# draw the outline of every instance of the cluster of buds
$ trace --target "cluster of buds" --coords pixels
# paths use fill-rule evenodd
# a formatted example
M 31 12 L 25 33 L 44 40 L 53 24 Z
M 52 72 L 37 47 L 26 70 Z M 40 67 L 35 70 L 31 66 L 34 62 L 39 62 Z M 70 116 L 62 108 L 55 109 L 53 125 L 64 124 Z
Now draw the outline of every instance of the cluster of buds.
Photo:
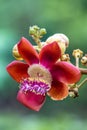
M 47 33 L 45 28 L 39 28 L 39 27 L 35 25 L 29 28 L 29 35 L 33 38 L 36 43 L 37 43 L 38 47 L 36 45 L 35 48 L 36 46 L 36 50 L 40 51 L 41 46 L 42 48 L 41 41 L 40 39 Z
M 63 34 L 59 33 L 53 35 L 48 38 L 47 39 L 45 42 L 41 41 L 41 38 L 47 33 L 45 28 L 41 28 L 35 25 L 33 27 L 32 25 L 29 29 L 29 34 L 34 40 L 37 44 L 36 46 L 32 46 L 36 49 L 36 51 L 40 52 L 40 51 L 43 47 L 44 46 L 55 41 L 56 41 L 61 49 L 61 58 L 59 59 L 60 61 L 71 62 L 69 54 L 67 54 L 65 53 L 67 48 L 69 45 L 69 40 L 67 36 Z M 85 67 L 84 69 L 84 65 L 86 68 L 87 64 L 87 55 L 86 53 L 83 57 L 83 51 L 79 49 L 75 49 L 77 50 L 73 50 L 72 54 L 75 59 L 75 66 L 78 67 L 82 74 L 82 75 L 86 74 L 87 76 L 87 70 Z M 79 88 L 86 82 L 87 82 L 87 78 L 85 79 L 81 82 L 76 84 L 77 83 L 70 85 L 69 86 L 69 96 L 72 97 L 78 97 L 79 94 L 78 93 Z M 17 48 L 17 46 L 16 44 L 13 48 L 13 56 L 18 60 L 23 60 L 23 59 L 20 55 Z M 80 68 L 80 62 L 83 66 L 83 68 Z

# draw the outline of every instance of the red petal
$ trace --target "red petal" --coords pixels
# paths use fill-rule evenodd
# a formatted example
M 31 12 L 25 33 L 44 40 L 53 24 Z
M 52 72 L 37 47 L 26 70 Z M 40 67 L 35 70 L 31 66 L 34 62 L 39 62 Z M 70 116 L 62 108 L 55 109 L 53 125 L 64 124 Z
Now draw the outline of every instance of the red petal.
M 6 68 L 8 72 L 13 78 L 14 79 L 18 82 L 21 82 L 19 81 L 23 78 L 29 77 L 28 73 L 27 72 L 29 65 L 21 62 L 19 61 L 14 61 L 10 63 Z
M 59 62 L 57 63 L 53 66 L 53 67 L 51 71 L 53 78 L 59 80 L 57 81 L 64 82 L 70 84 L 75 83 L 80 80 L 81 76 L 80 70 L 72 64 L 67 62 Z
M 33 110 L 38 111 L 39 111 L 43 104 L 44 104 L 45 100 L 45 96 L 41 95 L 37 95 L 34 93 L 29 91 L 26 93 L 25 93 L 20 89 L 17 96 L 17 100 L 27 107 Z
M 59 59 L 61 55 L 61 51 L 57 43 L 58 42 L 55 42 L 48 44 L 43 47 L 39 55 L 40 61 L 40 63 L 44 65 L 44 66 L 49 68 L 51 65 L 52 65 Z
M 32 44 L 25 38 L 23 36 L 18 44 L 18 50 L 20 54 L 25 61 L 30 64 L 37 63 L 39 62 L 38 56 L 39 57 L 37 52 L 36 51 L 33 47 Z
M 54 100 L 62 100 L 68 96 L 68 86 L 67 85 L 57 81 L 56 81 L 52 83 L 52 86 L 49 92 L 48 93 L 49 96 Z

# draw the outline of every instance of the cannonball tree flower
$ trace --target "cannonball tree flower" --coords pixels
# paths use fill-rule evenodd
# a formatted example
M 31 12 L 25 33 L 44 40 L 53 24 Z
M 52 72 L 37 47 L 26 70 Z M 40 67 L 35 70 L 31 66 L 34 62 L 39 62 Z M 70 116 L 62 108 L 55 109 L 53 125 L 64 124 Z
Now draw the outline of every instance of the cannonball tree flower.
M 68 84 L 72 84 L 78 82 L 81 76 L 80 71 L 80 70 L 72 64 L 67 62 L 62 61 L 58 61 L 58 60 L 61 56 L 61 50 L 56 41 L 48 44 L 44 46 L 38 54 L 32 45 L 26 38 L 22 37 L 18 44 L 17 43 L 18 51 L 19 53 L 24 60 L 24 62 L 18 61 L 16 60 L 7 65 L 7 70 L 9 74 L 10 74 L 12 78 L 18 82 L 20 87 L 17 96 L 17 100 L 23 104 L 27 107 L 33 110 L 38 111 L 39 111 L 43 104 L 44 104 L 46 97 L 46 95 L 48 95 L 54 100 L 61 100 L 67 97 L 69 92 L 68 91 Z

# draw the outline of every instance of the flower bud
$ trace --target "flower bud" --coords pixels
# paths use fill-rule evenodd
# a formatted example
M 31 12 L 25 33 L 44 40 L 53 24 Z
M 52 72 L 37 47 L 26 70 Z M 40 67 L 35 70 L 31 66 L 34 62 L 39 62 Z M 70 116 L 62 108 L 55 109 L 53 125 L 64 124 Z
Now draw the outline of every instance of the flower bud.
M 30 35 L 34 35 L 36 32 L 36 30 L 34 28 L 30 27 L 29 32 Z
M 63 54 L 61 57 L 61 61 L 65 61 L 69 62 L 70 60 L 69 54 Z
M 77 49 L 73 51 L 72 55 L 76 58 L 79 57 L 77 58 L 81 58 L 83 55 L 83 51 L 79 50 L 81 49 Z
M 46 34 L 47 33 L 45 28 L 41 28 L 40 31 L 40 36 L 42 36 Z
M 87 66 L 87 53 L 86 55 L 82 57 L 81 61 L 82 65 L 83 65 Z
M 32 25 L 34 26 L 30 27 L 37 31 L 41 29 L 36 25 Z
M 18 51 L 18 49 L 17 44 L 15 44 L 12 51 L 13 55 L 16 59 L 17 60 L 23 60 L 23 59 L 20 55 Z
M 68 37 L 63 34 L 58 33 L 56 34 L 55 34 L 49 37 L 46 41 L 47 44 L 55 41 L 57 42 L 61 49 L 62 54 L 64 54 L 67 47 L 68 47 L 69 43 L 69 39 L 67 38 Z
M 69 91 L 69 96 L 75 98 L 79 96 L 78 92 L 78 88 L 71 88 Z

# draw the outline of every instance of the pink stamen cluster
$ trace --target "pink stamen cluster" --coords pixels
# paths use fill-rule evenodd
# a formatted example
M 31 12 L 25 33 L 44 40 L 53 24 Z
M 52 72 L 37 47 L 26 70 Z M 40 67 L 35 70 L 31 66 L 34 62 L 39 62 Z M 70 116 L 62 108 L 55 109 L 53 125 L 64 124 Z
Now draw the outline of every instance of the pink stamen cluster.
M 45 95 L 46 92 L 49 91 L 50 87 L 51 86 L 47 83 L 43 81 L 34 79 L 33 80 L 28 78 L 26 79 L 25 79 L 21 82 L 20 86 L 21 90 L 25 92 L 26 93 L 29 91 L 36 93 L 36 94 Z

